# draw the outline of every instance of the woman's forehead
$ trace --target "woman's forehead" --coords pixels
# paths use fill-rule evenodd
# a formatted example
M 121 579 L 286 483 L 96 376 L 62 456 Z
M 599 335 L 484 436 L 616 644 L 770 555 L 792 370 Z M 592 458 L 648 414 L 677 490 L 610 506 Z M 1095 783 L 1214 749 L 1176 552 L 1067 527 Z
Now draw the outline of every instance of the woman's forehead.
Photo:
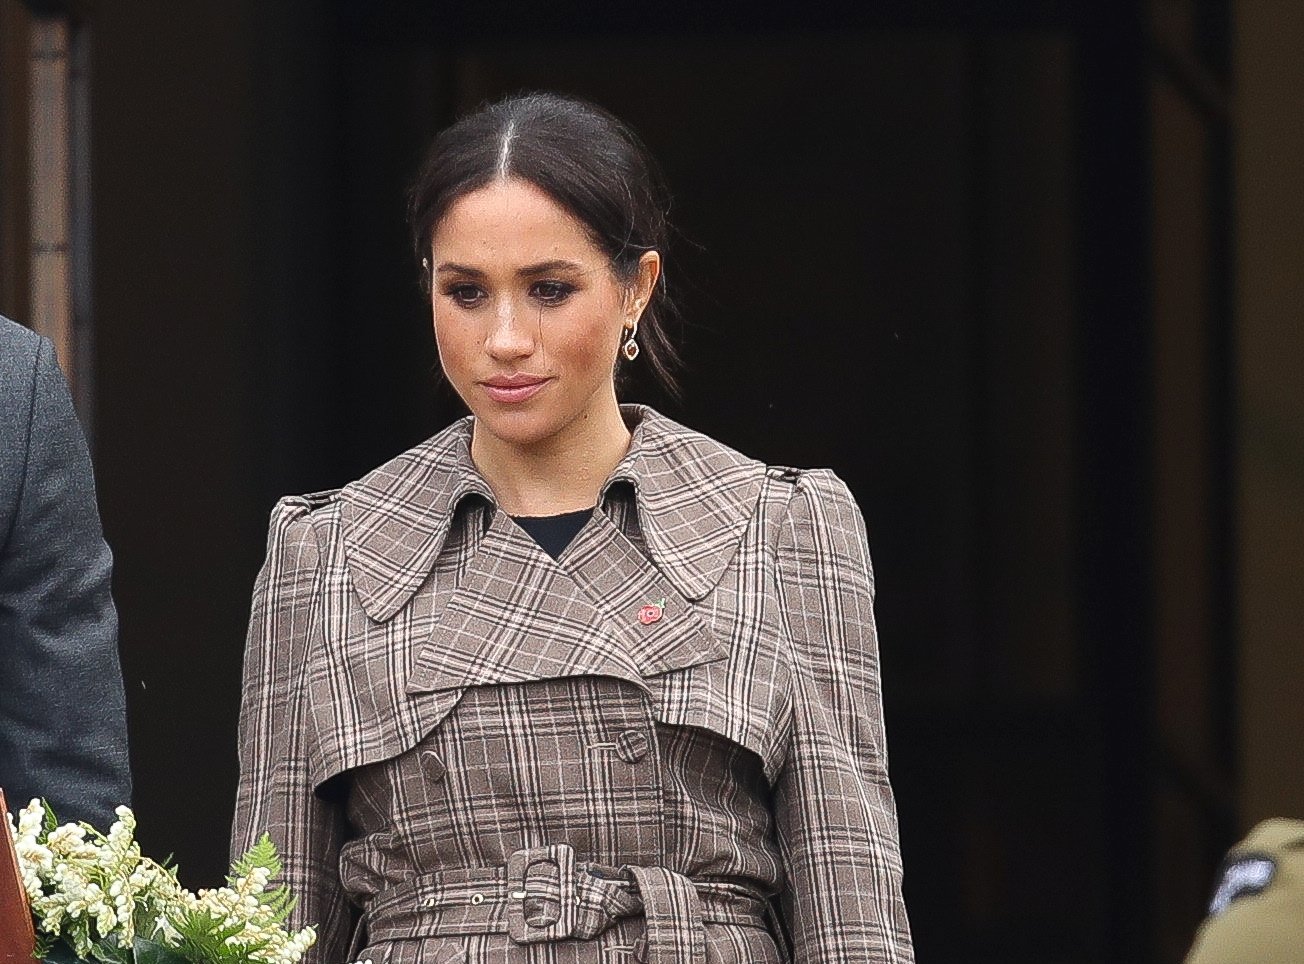
M 440 219 L 432 236 L 432 248 L 437 260 L 461 261 L 467 258 L 525 258 L 531 260 L 560 259 L 582 261 L 603 258 L 580 221 L 537 186 L 519 179 L 494 181 L 457 199 Z

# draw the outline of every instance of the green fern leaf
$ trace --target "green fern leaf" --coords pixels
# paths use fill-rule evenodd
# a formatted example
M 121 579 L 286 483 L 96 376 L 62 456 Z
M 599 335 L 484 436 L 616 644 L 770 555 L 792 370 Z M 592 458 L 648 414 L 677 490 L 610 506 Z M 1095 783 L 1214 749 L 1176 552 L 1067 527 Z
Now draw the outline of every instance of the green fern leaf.
M 193 964 L 255 964 L 254 955 L 267 948 L 268 941 L 258 941 L 229 943 L 230 939 L 238 937 L 244 931 L 244 925 L 240 923 L 223 924 L 223 919 L 206 910 L 191 910 L 172 923 L 181 937 L 176 951 Z
M 137 938 L 133 948 L 135 964 L 193 964 L 173 949 L 169 948 L 162 944 L 141 938 Z
M 41 798 L 41 803 L 44 809 L 43 829 L 44 833 L 42 840 L 52 832 L 59 826 L 59 822 L 53 810 L 46 799 Z
M 268 834 L 264 833 L 249 851 L 233 863 L 231 874 L 228 878 L 228 882 L 233 882 L 236 878 L 249 876 L 254 869 L 265 869 L 272 878 L 280 875 L 283 869 L 277 849 Z

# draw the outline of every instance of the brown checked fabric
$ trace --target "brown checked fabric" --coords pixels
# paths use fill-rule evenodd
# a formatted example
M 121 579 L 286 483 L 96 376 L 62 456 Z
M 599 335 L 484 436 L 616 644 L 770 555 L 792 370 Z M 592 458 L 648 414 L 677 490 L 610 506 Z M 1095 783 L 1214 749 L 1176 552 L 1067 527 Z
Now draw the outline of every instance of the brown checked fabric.
M 267 561 L 256 583 L 247 650 L 235 853 L 267 830 L 284 853 L 287 880 L 301 897 L 292 922 L 320 925 L 312 964 L 369 958 L 376 964 L 604 964 L 640 961 L 656 964 L 840 964 L 912 961 L 881 715 L 872 578 L 862 519 L 846 487 L 829 472 L 769 469 L 644 408 L 626 407 L 634 441 L 603 490 L 597 512 L 555 562 L 496 505 L 470 458 L 467 419 L 338 492 L 283 500 L 273 514 Z

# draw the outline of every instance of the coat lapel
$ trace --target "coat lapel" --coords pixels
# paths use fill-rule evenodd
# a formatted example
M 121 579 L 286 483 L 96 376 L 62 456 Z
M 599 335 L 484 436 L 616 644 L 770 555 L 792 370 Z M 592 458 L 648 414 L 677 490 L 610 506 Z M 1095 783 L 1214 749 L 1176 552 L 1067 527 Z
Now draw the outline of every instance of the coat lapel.
M 533 664 L 530 673 L 602 664 L 602 657 L 584 648 L 569 653 L 575 635 L 561 630 L 602 621 L 628 647 L 624 670 L 650 675 L 686 664 L 674 646 L 701 646 L 704 626 L 689 604 L 701 601 L 714 589 L 733 560 L 754 513 L 764 477 L 764 466 L 641 405 L 621 409 L 633 432 L 630 449 L 606 481 L 599 499 L 606 506 L 619 484 L 633 487 L 636 526 L 647 555 L 598 514 L 569 554 L 589 553 L 571 579 L 540 561 L 546 559 L 509 520 L 499 518 L 492 492 L 469 456 L 473 420 L 465 419 L 341 490 L 343 540 L 351 584 L 367 617 L 378 623 L 391 619 L 430 578 L 460 504 L 469 497 L 483 500 L 493 521 L 440 622 L 439 632 L 452 632 L 462 643 L 456 671 L 513 672 L 471 642 L 476 633 L 517 641 L 504 654 L 531 640 L 544 647 L 537 655 L 512 657 Z M 637 607 L 666 599 L 666 617 L 651 625 L 636 622 Z M 412 685 L 429 687 L 441 671 L 429 665 Z M 611 670 L 621 659 L 608 655 Z
M 643 686 L 640 670 L 621 645 L 614 645 L 602 614 L 574 580 L 534 544 L 505 513 L 497 512 L 481 543 L 478 552 L 454 593 L 438 615 L 429 639 L 423 645 L 407 683 L 408 694 L 475 685 L 522 682 L 577 675 L 602 675 L 625 679 Z
M 644 678 L 724 658 L 729 650 L 713 636 L 695 607 L 681 592 L 603 513 L 598 512 L 560 559 L 573 580 L 602 616 L 600 633 L 625 652 Z
M 764 465 L 642 406 L 625 406 L 626 420 L 637 420 L 629 453 L 617 466 L 603 488 L 604 499 L 615 483 L 628 483 L 636 493 L 638 525 L 654 562 L 687 600 L 698 601 L 706 597 L 718 583 L 739 549 L 742 537 L 756 509 L 764 477 Z
M 401 609 L 429 576 L 444 545 L 458 505 L 466 496 L 478 496 L 492 503 L 492 492 L 470 459 L 471 420 L 463 419 L 429 440 L 380 467 L 341 490 L 341 516 L 344 546 L 352 584 L 365 612 L 375 622 L 385 622 Z

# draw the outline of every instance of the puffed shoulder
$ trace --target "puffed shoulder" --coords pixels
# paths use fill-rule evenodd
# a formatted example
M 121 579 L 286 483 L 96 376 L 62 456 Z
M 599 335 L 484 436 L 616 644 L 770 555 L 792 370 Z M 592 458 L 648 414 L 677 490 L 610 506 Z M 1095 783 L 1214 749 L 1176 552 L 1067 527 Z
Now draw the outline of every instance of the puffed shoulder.
M 271 518 L 271 527 L 275 528 L 282 525 L 286 525 L 311 513 L 334 505 L 339 502 L 341 489 L 332 489 L 319 492 L 300 495 L 289 495 L 281 497 L 272 509 Z
M 338 506 L 340 490 L 336 489 L 316 493 L 284 496 L 277 501 L 270 514 L 267 545 L 268 563 L 275 562 L 283 556 L 287 547 L 299 543 L 305 538 L 315 541 L 313 516 Z
M 254 584 L 255 622 L 264 609 L 276 610 L 298 601 L 302 593 L 295 585 L 311 583 L 321 558 L 317 521 L 333 507 L 337 500 L 337 489 L 327 492 L 281 497 L 271 512 L 267 537 L 265 561 Z
M 878 677 L 878 646 L 874 612 L 874 579 L 862 515 L 846 484 L 829 470 L 802 472 L 789 505 L 777 554 L 779 596 L 791 646 L 796 684 L 802 690 L 803 713 L 824 706 L 829 714 L 824 722 L 838 734 L 837 741 L 871 769 L 885 762 Z
M 814 469 L 800 472 L 795 482 L 795 493 L 789 504 L 788 518 L 780 544 L 780 555 L 794 556 L 799 567 L 817 566 L 824 576 L 839 579 L 863 577 L 872 596 L 873 590 L 873 574 L 864 519 L 859 507 L 845 482 L 830 469 Z
M 860 512 L 854 497 L 846 484 L 833 470 L 825 468 L 801 470 L 795 483 L 800 502 L 820 504 L 839 513 L 851 513 L 859 520 Z
M 284 497 L 278 501 L 271 514 L 265 560 L 254 582 L 244 664 L 246 694 L 256 694 L 256 698 L 247 697 L 242 718 L 242 746 L 253 740 L 264 746 L 277 722 L 278 711 L 266 701 L 266 693 L 284 693 L 298 675 L 314 643 L 315 603 L 319 596 L 322 553 L 312 513 L 330 504 L 330 493 L 318 495 Z

